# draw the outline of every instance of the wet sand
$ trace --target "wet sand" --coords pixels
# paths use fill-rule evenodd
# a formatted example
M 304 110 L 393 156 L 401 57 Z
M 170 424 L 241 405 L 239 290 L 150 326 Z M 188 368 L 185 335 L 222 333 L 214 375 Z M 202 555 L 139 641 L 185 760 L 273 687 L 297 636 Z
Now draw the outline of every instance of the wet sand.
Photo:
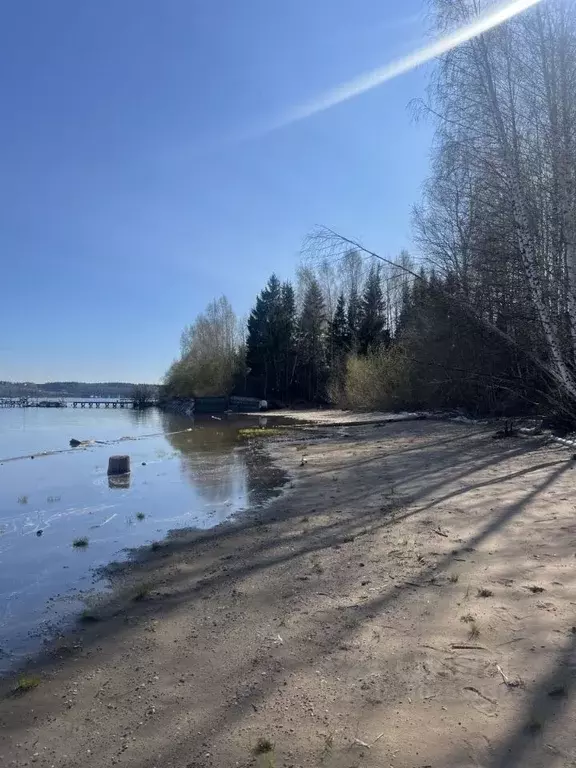
M 114 571 L 115 590 L 51 655 L 29 670 L 34 690 L 13 694 L 14 679 L 4 681 L 0 706 L 0 763 L 10 766 L 129 766 L 136 768 L 255 766 L 440 768 L 569 766 L 576 757 L 574 678 L 576 671 L 574 463 L 567 449 L 542 437 L 492 441 L 491 430 L 485 427 L 425 421 L 321 429 L 269 444 L 276 465 L 291 474 L 287 491 L 262 510 L 199 536 L 180 535 Z
M 366 411 L 362 412 L 336 409 L 320 409 L 292 410 L 287 409 L 275 411 L 267 411 L 264 415 L 269 418 L 281 418 L 298 422 L 304 422 L 318 426 L 361 425 L 426 419 L 425 412 L 396 412 Z

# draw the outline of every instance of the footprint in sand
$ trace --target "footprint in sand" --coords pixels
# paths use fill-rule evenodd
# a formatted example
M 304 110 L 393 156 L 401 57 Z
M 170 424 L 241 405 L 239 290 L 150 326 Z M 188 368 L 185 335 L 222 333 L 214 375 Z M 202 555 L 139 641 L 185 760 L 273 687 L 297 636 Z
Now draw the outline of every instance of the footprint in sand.
M 466 686 L 463 690 L 464 698 L 469 702 L 472 707 L 481 713 L 489 717 L 495 717 L 497 713 L 498 707 L 497 701 L 486 695 L 477 688 L 473 686 Z

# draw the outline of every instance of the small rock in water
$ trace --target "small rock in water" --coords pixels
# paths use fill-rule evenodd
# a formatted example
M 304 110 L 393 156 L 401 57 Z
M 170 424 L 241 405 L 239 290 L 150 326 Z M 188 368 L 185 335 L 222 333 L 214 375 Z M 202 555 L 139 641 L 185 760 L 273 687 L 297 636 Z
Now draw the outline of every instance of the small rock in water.
M 142 466 L 146 466 L 146 462 L 142 462 Z
M 42 536 L 43 532 L 43 529 L 40 529 L 36 531 L 37 538 L 38 537 Z

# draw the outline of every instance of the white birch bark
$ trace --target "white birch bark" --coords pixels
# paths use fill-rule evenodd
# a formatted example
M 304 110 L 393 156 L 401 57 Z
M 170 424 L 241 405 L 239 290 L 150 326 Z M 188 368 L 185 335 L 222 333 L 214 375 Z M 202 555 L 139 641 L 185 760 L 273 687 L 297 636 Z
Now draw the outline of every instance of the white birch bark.
M 573 365 L 576 358 L 576 240 L 575 163 L 573 134 L 576 115 L 576 19 L 570 0 L 557 0 L 570 3 L 570 7 L 536 9 L 448 53 L 440 63 L 435 95 L 441 128 L 438 153 L 447 152 L 457 145 L 456 163 L 465 158 L 481 189 L 488 190 L 480 194 L 480 209 L 486 214 L 491 205 L 504 212 L 509 208 L 509 228 L 514 237 L 528 292 L 547 352 L 548 367 L 560 391 L 574 401 L 576 397 L 576 382 Z M 441 28 L 467 20 L 481 9 L 477 0 L 437 0 Z M 494 272 L 495 262 L 480 262 L 486 254 L 476 255 L 476 274 Z M 482 243 L 482 226 L 489 231 L 493 222 L 474 222 L 475 236 Z M 502 264 L 497 271 L 499 280 L 511 280 Z M 514 294 L 502 281 L 500 295 Z M 444 236 L 448 227 L 440 222 L 440 229 Z M 460 261 L 465 254 L 461 247 Z

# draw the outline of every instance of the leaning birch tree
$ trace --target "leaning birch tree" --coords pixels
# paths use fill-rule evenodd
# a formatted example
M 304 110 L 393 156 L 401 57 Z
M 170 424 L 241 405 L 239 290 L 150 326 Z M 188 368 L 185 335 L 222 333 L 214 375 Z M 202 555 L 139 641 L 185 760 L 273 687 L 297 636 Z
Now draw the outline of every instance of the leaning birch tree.
M 559 0 L 553 3 L 544 3 L 445 54 L 438 62 L 426 107 L 437 119 L 437 129 L 433 175 L 422 205 L 416 212 L 416 227 L 421 248 L 433 262 L 458 275 L 461 290 L 471 297 L 482 317 L 487 294 L 498 295 L 503 313 L 514 321 L 514 315 L 505 304 L 522 299 L 514 326 L 533 318 L 538 338 L 529 341 L 558 396 L 573 405 L 576 400 L 576 193 L 576 6 L 573 0 Z M 484 0 L 437 0 L 433 1 L 439 33 L 466 23 L 487 7 Z M 511 341 L 515 340 L 514 331 L 507 330 Z

